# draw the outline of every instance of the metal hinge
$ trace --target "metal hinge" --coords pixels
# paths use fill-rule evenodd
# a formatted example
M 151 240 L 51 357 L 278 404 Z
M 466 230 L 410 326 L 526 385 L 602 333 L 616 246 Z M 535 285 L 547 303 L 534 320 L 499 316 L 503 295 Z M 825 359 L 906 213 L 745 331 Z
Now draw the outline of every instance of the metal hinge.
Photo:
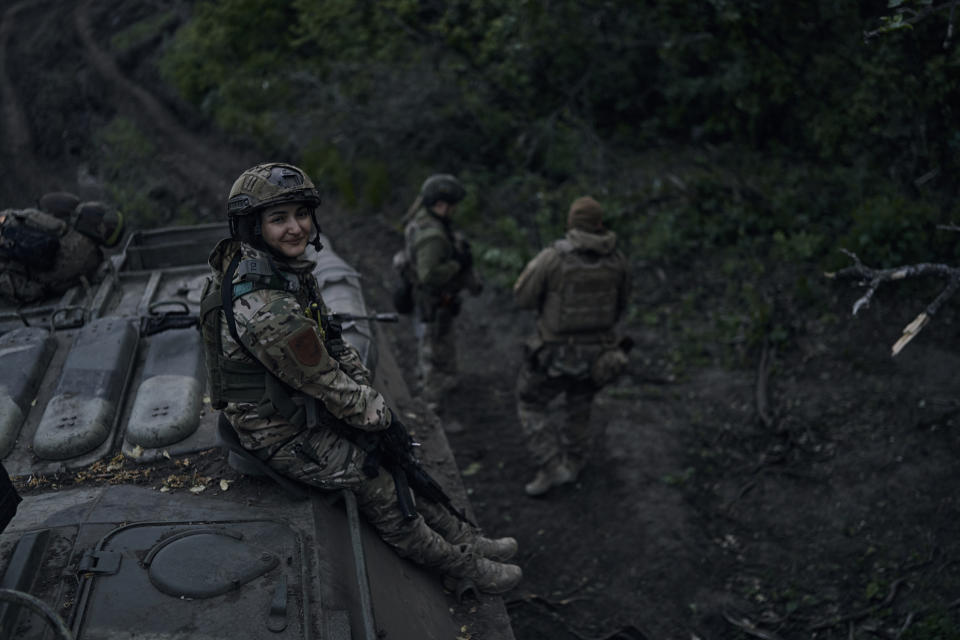
M 77 569 L 77 574 L 89 574 L 112 575 L 119 571 L 122 556 L 119 552 L 88 549 L 84 552 Z

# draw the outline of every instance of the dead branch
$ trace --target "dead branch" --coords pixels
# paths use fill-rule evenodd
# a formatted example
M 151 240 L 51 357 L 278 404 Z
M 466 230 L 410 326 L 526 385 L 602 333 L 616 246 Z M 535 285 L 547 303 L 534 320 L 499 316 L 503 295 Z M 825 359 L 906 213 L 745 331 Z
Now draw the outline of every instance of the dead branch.
M 938 608 L 938 605 L 931 605 L 918 610 L 909 612 L 902 627 L 900 629 L 895 637 L 895 640 L 900 638 L 908 629 L 916 617 L 924 615 Z M 942 605 L 942 608 L 948 611 L 957 607 L 960 606 L 960 598 L 944 605 Z
M 773 420 L 769 414 L 768 409 L 768 396 L 767 387 L 770 367 L 770 363 L 775 356 L 775 346 L 772 350 L 765 339 L 757 372 L 756 388 L 755 392 L 757 409 L 758 416 L 765 427 L 770 428 L 773 424 Z
M 931 317 L 935 315 L 944 302 L 955 294 L 960 285 L 960 268 L 938 263 L 922 263 L 884 269 L 876 269 L 865 266 L 855 254 L 846 250 L 841 250 L 854 261 L 854 265 L 835 272 L 824 273 L 826 277 L 831 279 L 852 278 L 860 279 L 861 285 L 867 287 L 867 292 L 854 303 L 852 310 L 853 316 L 868 305 L 881 284 L 911 277 L 934 275 L 947 279 L 947 283 L 943 289 L 931 303 L 910 323 L 903 330 L 903 334 L 892 347 L 892 356 L 896 356 L 928 323 Z
M 726 621 L 730 624 L 739 629 L 748 635 L 766 640 L 779 640 L 779 636 L 771 632 L 766 631 L 759 628 L 751 621 L 745 617 L 739 620 L 725 611 L 723 615 Z

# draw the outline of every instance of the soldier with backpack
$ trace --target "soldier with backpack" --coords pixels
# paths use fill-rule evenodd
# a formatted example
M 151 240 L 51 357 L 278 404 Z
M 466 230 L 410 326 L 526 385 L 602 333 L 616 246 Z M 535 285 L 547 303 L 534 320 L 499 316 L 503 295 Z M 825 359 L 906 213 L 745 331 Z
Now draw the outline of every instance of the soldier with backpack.
M 463 235 L 454 229 L 452 218 L 457 206 L 467 194 L 463 184 L 452 174 L 436 174 L 427 178 L 408 214 L 409 220 L 404 229 L 405 249 L 394 258 L 394 264 L 400 271 L 412 294 L 418 349 L 417 373 L 422 398 L 439 410 L 442 398 L 457 387 L 458 381 L 457 350 L 454 322 L 461 308 L 460 292 L 465 289 L 475 296 L 482 292 L 482 283 L 476 272 L 469 243 Z
M 49 211 L 33 208 L 0 210 L 0 297 L 19 304 L 31 303 L 63 293 L 86 277 L 90 277 L 103 260 L 102 247 L 113 247 L 120 241 L 124 230 L 124 220 L 122 214 L 99 202 L 82 202 L 70 193 L 46 194 L 41 200 L 41 206 L 49 206 Z
M 515 299 L 519 307 L 537 311 L 537 333 L 526 341 L 525 355 L 517 384 L 518 415 L 528 449 L 537 466 L 536 476 L 524 487 L 529 496 L 540 496 L 555 486 L 575 481 L 588 458 L 596 434 L 590 423 L 591 403 L 596 392 L 621 374 L 627 363 L 627 356 L 616 335 L 615 328 L 626 306 L 630 288 L 628 264 L 623 254 L 616 249 L 616 234 L 602 225 L 603 208 L 593 197 L 585 196 L 575 200 L 569 209 L 566 236 L 543 250 L 527 264 L 514 286 Z M 563 393 L 566 401 L 561 415 L 551 402 Z

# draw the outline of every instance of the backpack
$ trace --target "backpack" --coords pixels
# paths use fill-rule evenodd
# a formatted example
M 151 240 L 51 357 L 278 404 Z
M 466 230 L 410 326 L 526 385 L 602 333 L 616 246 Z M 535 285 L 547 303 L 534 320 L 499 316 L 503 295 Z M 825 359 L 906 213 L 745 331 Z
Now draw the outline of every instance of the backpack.
M 410 270 L 410 264 L 406 250 L 401 250 L 396 253 L 393 258 L 393 265 L 398 277 L 398 281 L 394 286 L 392 293 L 393 304 L 396 311 L 401 314 L 411 314 L 414 308 L 414 284 L 411 277 Z
M 39 271 L 49 270 L 54 266 L 60 246 L 58 234 L 52 231 L 37 228 L 21 223 L 6 221 L 0 228 L 0 257 L 23 264 L 29 268 Z

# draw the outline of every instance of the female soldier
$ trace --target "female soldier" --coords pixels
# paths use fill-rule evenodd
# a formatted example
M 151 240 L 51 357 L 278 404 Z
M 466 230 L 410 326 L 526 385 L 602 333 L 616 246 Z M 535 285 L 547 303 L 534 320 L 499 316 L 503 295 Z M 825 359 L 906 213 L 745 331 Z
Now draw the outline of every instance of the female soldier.
M 243 446 L 280 473 L 321 489 L 350 488 L 356 495 L 361 512 L 399 554 L 455 578 L 470 578 L 482 592 L 499 593 L 512 589 L 523 576 L 519 566 L 502 563 L 517 551 L 514 538 L 487 539 L 436 504 L 421 499 L 415 518 L 402 514 L 392 476 L 371 461 L 357 443 L 377 431 L 408 439 L 402 425 L 376 389 L 356 350 L 342 341 L 326 320 L 329 315 L 312 272 L 315 265 L 305 254 L 308 243 L 321 250 L 315 211 L 321 200 L 311 181 L 301 170 L 289 164 L 273 163 L 256 166 L 242 173 L 232 187 L 227 205 L 231 237 L 220 242 L 209 257 L 214 273 L 206 287 L 202 312 L 212 404 L 221 410 L 237 432 Z

